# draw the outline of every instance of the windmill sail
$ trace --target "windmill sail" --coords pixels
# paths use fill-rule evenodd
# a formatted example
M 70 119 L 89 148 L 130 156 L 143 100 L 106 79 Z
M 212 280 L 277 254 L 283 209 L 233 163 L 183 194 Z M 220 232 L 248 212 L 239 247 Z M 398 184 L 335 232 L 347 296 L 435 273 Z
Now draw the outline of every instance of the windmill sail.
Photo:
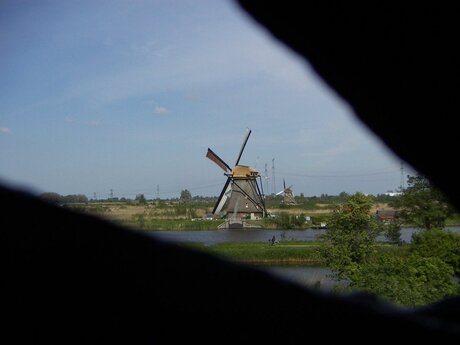
M 284 188 L 283 190 L 282 190 L 279 192 L 275 194 L 277 196 L 285 192 Z
M 235 165 L 235 166 L 238 165 L 240 160 L 245 147 L 251 133 L 251 131 L 248 127 L 246 130 L 246 134 L 241 148 L 237 159 Z
M 228 178 L 226 183 L 224 186 L 212 213 L 214 214 L 212 215 L 218 215 L 222 209 L 224 205 L 231 193 L 231 187 L 232 187 L 230 183 L 231 179 L 229 178 Z
M 231 170 L 231 168 L 216 154 L 210 149 L 208 147 L 208 150 L 206 156 L 208 158 L 214 162 L 226 172 L 230 172 Z

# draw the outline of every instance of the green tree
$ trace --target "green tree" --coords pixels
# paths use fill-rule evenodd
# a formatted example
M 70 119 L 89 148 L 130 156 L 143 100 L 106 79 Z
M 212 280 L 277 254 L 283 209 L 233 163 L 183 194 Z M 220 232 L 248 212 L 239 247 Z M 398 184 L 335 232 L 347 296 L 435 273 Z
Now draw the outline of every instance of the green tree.
M 450 266 L 451 266 L 455 274 L 460 278 L 460 234 L 441 229 L 429 229 L 413 235 L 412 239 L 411 252 L 423 257 L 437 257 Z
M 454 211 L 447 201 L 443 194 L 431 185 L 429 181 L 424 177 L 419 174 L 415 176 L 408 176 L 408 187 L 404 189 L 402 195 L 395 198 L 391 205 L 399 210 L 399 216 L 405 223 L 410 224 L 422 229 L 441 228 L 445 226 L 446 219 L 452 215 Z
M 282 229 L 288 229 L 292 228 L 291 220 L 289 214 L 285 213 L 286 212 L 281 212 L 277 218 L 275 220 L 276 226 Z
M 51 192 L 47 192 L 40 194 L 39 197 L 49 202 L 57 204 L 61 204 L 63 201 L 63 196 L 57 193 Z
M 342 205 L 338 206 L 331 216 L 328 223 L 328 227 L 324 235 L 322 243 L 319 250 L 324 262 L 339 279 L 352 279 L 354 274 L 365 261 L 373 251 L 373 247 L 378 231 L 378 227 L 374 217 L 370 212 L 373 205 L 373 198 L 360 193 L 357 193 L 348 197 Z
M 391 254 L 382 254 L 377 257 L 362 265 L 360 270 L 356 271 L 350 284 L 349 288 L 353 290 L 362 290 L 405 306 L 419 306 L 433 303 L 447 297 L 458 293 L 458 287 L 452 279 L 452 268 L 440 259 L 436 257 L 422 257 L 418 255 L 411 255 L 404 257 Z
M 381 231 L 384 235 L 388 242 L 395 244 L 401 244 L 401 222 L 398 220 L 392 220 L 390 221 L 382 224 L 381 227 Z
M 341 192 L 339 195 L 339 198 L 344 199 L 348 198 L 349 196 L 349 194 L 345 192 Z
M 185 203 L 187 203 L 191 201 L 192 197 L 191 192 L 186 189 L 184 190 L 182 190 L 180 194 L 180 202 Z
M 65 203 L 86 203 L 88 202 L 88 198 L 84 195 L 80 194 L 76 195 L 68 195 L 64 196 L 62 202 Z
M 135 200 L 140 204 L 146 204 L 147 202 L 145 197 L 144 194 L 138 194 L 137 196 L 136 194 Z

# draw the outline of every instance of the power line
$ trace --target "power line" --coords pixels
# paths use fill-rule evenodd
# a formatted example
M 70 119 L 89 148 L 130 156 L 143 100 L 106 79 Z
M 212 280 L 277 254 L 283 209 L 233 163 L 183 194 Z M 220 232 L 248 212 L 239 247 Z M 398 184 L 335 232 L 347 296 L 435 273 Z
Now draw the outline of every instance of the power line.
M 381 171 L 363 173 L 343 174 L 304 174 L 298 173 L 284 172 L 280 172 L 284 175 L 313 178 L 347 178 L 362 177 L 373 176 L 390 174 L 394 174 L 396 171 L 394 168 L 393 170 Z

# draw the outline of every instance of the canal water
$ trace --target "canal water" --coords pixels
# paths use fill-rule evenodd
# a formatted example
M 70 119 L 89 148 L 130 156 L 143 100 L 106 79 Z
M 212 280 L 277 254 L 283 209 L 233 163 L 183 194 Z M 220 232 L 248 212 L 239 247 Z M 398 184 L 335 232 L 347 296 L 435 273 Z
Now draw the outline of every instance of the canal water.
M 267 242 L 274 237 L 278 240 L 311 241 L 319 240 L 320 236 L 327 230 L 321 229 L 291 230 L 277 230 L 255 229 L 221 229 L 219 230 L 207 230 L 209 231 L 197 230 L 169 231 L 156 231 L 148 232 L 151 236 L 180 243 L 185 242 L 190 242 L 201 243 L 205 245 L 211 245 L 220 243 L 237 242 Z M 420 230 L 413 228 L 403 228 L 401 231 L 401 238 L 403 242 L 410 243 L 412 238 L 412 234 Z M 460 233 L 460 226 L 454 227 L 447 227 L 447 229 L 455 232 Z M 381 234 L 377 239 L 381 241 L 385 241 L 385 237 Z

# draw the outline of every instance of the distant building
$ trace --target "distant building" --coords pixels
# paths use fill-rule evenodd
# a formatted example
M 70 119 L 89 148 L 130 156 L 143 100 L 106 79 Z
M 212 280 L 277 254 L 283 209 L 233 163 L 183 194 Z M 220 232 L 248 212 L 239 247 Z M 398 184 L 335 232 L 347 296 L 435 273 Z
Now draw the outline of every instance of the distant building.
M 384 222 L 388 222 L 393 221 L 396 217 L 397 219 L 397 211 L 393 209 L 380 209 L 376 211 L 376 217 L 378 221 Z

